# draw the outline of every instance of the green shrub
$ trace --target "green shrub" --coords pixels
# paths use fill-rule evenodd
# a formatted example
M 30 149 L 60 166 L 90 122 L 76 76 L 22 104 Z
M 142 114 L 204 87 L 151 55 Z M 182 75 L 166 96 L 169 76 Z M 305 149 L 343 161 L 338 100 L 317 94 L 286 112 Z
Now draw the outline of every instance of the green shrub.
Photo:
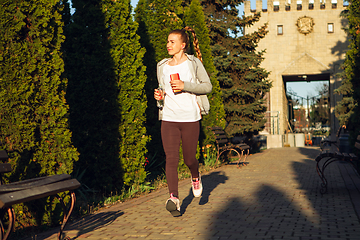
M 62 77 L 64 69 L 64 63 L 62 59 L 61 45 L 64 41 L 62 18 L 61 14 L 64 6 L 60 1 L 48 1 L 44 0 L 34 1 L 16 0 L 12 1 L 2 1 L 0 11 L 0 139 L 3 144 L 3 148 L 8 152 L 13 171 L 6 175 L 5 182 L 12 182 L 41 176 L 65 173 L 72 173 L 73 165 L 78 159 L 78 153 L 71 140 L 72 134 L 69 129 L 68 122 L 68 106 L 65 99 L 65 92 L 67 85 L 67 79 Z M 60 221 L 51 210 L 57 208 L 58 204 L 52 201 L 53 197 L 40 201 L 32 202 L 25 204 L 17 205 L 15 209 L 20 219 L 27 222 L 20 222 L 25 224 L 35 221 L 39 224 L 43 223 L 52 224 Z
M 94 1 L 74 0 L 72 2 L 75 12 L 66 28 L 66 34 L 67 40 L 64 45 L 64 50 L 66 54 L 65 63 L 65 73 L 69 80 L 69 85 L 66 96 L 70 106 L 70 120 L 74 144 L 80 153 L 80 158 L 75 168 L 81 171 L 86 170 L 84 177 L 84 183 L 90 187 L 99 190 L 106 195 L 116 191 L 120 191 L 124 186 L 128 188 L 135 184 L 140 184 L 146 179 L 146 173 L 144 169 L 145 157 L 147 152 L 146 145 L 149 140 L 144 125 L 146 119 L 145 112 L 147 105 L 147 101 L 144 91 L 144 85 L 146 80 L 145 69 L 142 60 L 145 50 L 139 45 L 139 38 L 136 34 L 138 25 L 132 20 L 130 3 L 123 1 L 99 0 Z

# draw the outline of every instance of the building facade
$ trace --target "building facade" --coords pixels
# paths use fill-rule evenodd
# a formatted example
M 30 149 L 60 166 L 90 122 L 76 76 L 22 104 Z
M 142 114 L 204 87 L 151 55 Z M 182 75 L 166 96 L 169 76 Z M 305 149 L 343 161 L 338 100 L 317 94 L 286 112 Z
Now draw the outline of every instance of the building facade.
M 251 33 L 266 23 L 268 24 L 268 34 L 258 43 L 258 50 L 266 50 L 263 61 L 261 66 L 270 72 L 269 78 L 272 82 L 273 86 L 270 91 L 268 102 L 269 109 L 268 116 L 267 131 L 271 134 L 285 134 L 289 128 L 288 102 L 286 96 L 286 83 L 293 81 L 317 81 L 324 80 L 329 81 L 331 122 L 331 129 L 333 134 L 339 126 L 334 115 L 334 106 L 341 96 L 333 94 L 334 89 L 340 86 L 341 81 L 336 74 L 340 71 L 340 67 L 344 60 L 348 45 L 348 40 L 345 31 L 342 29 L 347 26 L 347 22 L 345 18 L 340 17 L 341 12 L 346 9 L 342 0 L 304 0 L 306 1 L 282 0 L 276 1 L 268 0 L 266 9 L 263 9 L 263 4 L 261 0 L 256 2 L 256 9 L 251 9 L 250 1 L 246 1 L 244 7 L 245 16 L 261 11 L 261 18 L 256 24 L 244 30 L 246 35 Z M 279 121 L 276 125 L 271 121 Z

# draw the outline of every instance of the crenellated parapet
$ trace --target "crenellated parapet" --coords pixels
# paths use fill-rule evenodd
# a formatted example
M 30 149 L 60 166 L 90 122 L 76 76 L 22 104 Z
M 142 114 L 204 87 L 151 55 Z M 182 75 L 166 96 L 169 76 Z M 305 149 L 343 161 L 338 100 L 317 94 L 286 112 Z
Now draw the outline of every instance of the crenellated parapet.
M 256 8 L 251 10 L 251 5 L 249 0 L 244 2 L 244 12 L 246 13 L 263 11 L 261 12 L 277 12 L 296 11 L 321 10 L 340 9 L 344 9 L 344 4 L 343 0 L 267 0 L 267 8 L 264 8 L 263 5 L 262 0 L 256 0 Z

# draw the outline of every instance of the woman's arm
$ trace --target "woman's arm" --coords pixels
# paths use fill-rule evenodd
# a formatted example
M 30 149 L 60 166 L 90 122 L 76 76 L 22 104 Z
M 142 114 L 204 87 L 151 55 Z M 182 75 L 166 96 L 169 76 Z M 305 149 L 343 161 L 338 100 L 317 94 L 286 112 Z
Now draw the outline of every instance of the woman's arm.
M 211 92 L 212 90 L 212 86 L 208 73 L 207 73 L 205 68 L 199 59 L 194 57 L 195 58 L 191 61 L 196 61 L 192 63 L 193 69 L 195 71 L 195 75 L 197 79 L 197 82 L 184 82 L 184 84 L 183 91 L 192 92 L 190 93 L 199 94 L 206 94 Z

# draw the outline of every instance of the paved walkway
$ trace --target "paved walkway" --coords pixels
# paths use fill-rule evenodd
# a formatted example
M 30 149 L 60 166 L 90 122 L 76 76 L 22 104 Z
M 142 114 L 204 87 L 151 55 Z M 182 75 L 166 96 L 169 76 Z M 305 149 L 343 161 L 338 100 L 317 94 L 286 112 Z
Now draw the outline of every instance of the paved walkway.
M 183 215 L 177 218 L 172 217 L 165 209 L 165 202 L 167 198 L 167 189 L 162 189 L 143 197 L 119 204 L 78 221 L 67 227 L 67 234 L 73 239 L 86 239 L 90 240 L 109 239 L 127 240 L 136 238 L 153 239 L 282 239 L 290 240 L 325 239 L 360 239 L 360 224 L 359 220 L 360 202 L 360 177 L 345 163 L 332 163 L 325 172 L 329 179 L 328 194 L 320 195 L 320 180 L 315 170 L 315 157 L 319 152 L 318 148 L 312 147 L 305 148 L 291 148 L 269 149 L 262 153 L 253 155 L 248 158 L 249 164 L 239 169 L 234 165 L 227 165 L 203 176 L 204 193 L 200 199 L 192 196 L 189 179 L 180 182 L 179 191 L 180 197 L 183 201 L 181 207 Z M 54 231 L 34 236 L 28 239 L 57 239 Z

